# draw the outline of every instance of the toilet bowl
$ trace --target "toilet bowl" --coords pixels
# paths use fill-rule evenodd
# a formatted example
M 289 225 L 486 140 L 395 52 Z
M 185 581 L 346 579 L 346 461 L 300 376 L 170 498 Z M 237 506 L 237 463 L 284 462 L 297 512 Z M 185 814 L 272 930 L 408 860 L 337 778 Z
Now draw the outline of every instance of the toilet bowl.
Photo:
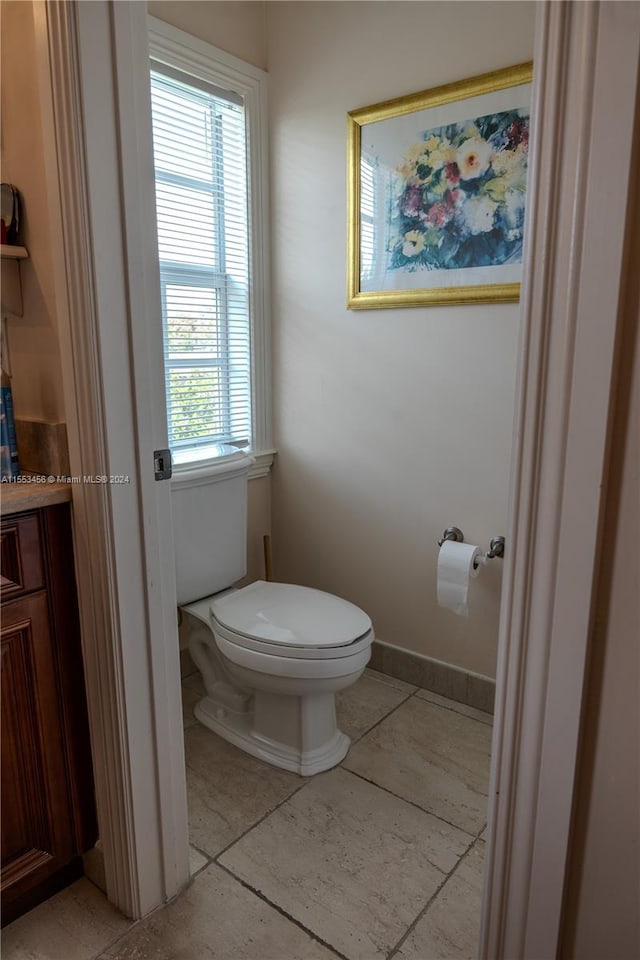
M 351 685 L 360 677 L 370 657 L 373 633 L 369 617 L 353 604 L 319 590 L 287 584 L 258 581 L 246 587 L 205 598 L 182 608 L 189 624 L 189 650 L 203 677 L 206 696 L 195 705 L 195 717 L 210 729 L 252 755 L 305 777 L 326 770 L 340 762 L 349 750 L 350 739 L 336 727 L 335 693 Z
M 359 679 L 370 657 L 373 631 L 369 617 L 352 603 L 319 590 L 288 584 L 258 581 L 239 589 L 229 589 L 246 574 L 247 481 L 251 458 L 235 448 L 220 446 L 215 464 L 175 473 L 171 483 L 177 599 L 189 629 L 189 652 L 203 677 L 206 694 L 193 709 L 197 719 L 216 733 L 247 752 L 274 765 L 307 776 L 326 770 L 342 760 L 350 745 L 349 738 L 336 727 L 335 694 Z

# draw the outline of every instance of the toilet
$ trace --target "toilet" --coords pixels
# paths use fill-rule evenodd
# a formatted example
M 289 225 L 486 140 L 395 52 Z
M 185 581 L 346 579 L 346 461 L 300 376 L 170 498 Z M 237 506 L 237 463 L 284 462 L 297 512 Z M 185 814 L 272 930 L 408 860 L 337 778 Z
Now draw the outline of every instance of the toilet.
M 238 589 L 229 588 L 246 574 L 247 480 L 252 458 L 235 448 L 220 446 L 218 461 L 204 468 L 175 473 L 171 483 L 178 603 L 187 624 L 190 653 L 203 678 L 206 695 L 195 705 L 194 714 L 202 724 L 246 752 L 269 763 L 307 777 L 337 765 L 349 751 L 350 739 L 336 727 L 335 693 L 355 683 L 369 662 L 374 634 L 369 616 L 353 604 L 323 591 L 297 585 L 260 581 Z

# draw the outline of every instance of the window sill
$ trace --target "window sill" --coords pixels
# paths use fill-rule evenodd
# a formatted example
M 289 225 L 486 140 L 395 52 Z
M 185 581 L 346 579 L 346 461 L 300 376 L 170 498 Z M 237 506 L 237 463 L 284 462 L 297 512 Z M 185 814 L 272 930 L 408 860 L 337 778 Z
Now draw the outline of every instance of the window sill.
M 240 460 L 240 469 L 246 469 L 246 459 L 242 456 L 237 456 L 243 452 L 237 449 L 235 456 L 215 458 L 207 461 L 194 462 L 189 464 L 176 464 L 173 471 L 172 482 L 176 487 L 185 484 L 189 486 L 207 482 L 209 478 L 217 477 L 219 479 L 224 478 L 225 474 L 231 475 L 238 472 Z M 252 460 L 248 473 L 248 480 L 261 478 L 269 476 L 276 452 L 273 448 L 268 450 L 247 454 Z
M 249 480 L 261 478 L 269 476 L 277 451 L 274 449 L 269 449 L 264 451 L 260 451 L 252 454 L 254 461 L 249 471 Z

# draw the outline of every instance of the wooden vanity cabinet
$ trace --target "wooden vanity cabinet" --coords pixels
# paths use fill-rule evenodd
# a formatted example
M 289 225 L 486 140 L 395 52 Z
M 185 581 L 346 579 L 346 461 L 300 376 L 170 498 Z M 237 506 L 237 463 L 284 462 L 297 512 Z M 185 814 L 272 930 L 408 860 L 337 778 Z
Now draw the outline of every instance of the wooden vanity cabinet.
M 79 626 L 69 504 L 63 503 L 1 518 L 1 746 L 1 798 L 2 804 L 0 890 L 3 926 L 82 874 L 82 854 L 94 845 L 97 834 L 93 782 Z

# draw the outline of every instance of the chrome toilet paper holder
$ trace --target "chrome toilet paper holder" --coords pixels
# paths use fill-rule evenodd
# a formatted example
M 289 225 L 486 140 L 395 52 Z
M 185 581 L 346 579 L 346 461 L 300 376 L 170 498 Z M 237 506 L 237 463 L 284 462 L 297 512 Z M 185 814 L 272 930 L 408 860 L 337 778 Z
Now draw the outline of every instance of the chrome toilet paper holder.
M 449 541 L 464 542 L 464 535 L 458 527 L 454 526 L 451 526 L 446 528 L 441 538 L 437 542 L 439 547 L 441 547 L 445 541 Z
M 504 556 L 505 540 L 505 536 L 496 536 L 491 539 L 489 548 L 484 555 L 485 559 L 501 558 Z M 442 536 L 437 542 L 440 548 L 445 541 L 464 542 L 464 535 L 460 528 L 456 526 L 450 526 L 445 529 Z

